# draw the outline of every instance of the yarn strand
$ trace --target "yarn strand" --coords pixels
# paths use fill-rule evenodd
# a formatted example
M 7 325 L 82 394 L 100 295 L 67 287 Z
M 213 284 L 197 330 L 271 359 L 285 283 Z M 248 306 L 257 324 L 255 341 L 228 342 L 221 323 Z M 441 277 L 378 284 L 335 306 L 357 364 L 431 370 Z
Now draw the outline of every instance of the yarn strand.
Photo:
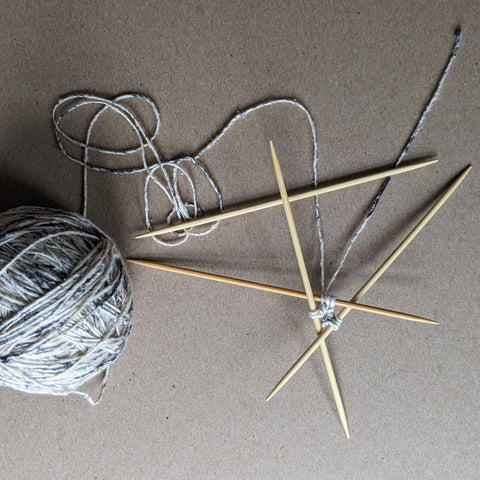
M 413 142 L 417 136 L 433 106 L 438 99 L 442 90 L 445 80 L 458 53 L 462 35 L 461 29 L 457 28 L 454 34 L 454 44 L 449 59 L 429 100 L 422 112 L 417 123 L 394 164 L 395 167 L 398 167 L 407 154 Z M 388 177 L 382 184 L 367 210 L 367 211 L 360 225 L 351 238 L 337 268 L 331 278 L 325 291 L 327 293 L 344 265 L 346 259 L 359 236 L 365 228 L 376 209 L 380 200 L 392 177 Z M 319 224 L 319 205 L 317 196 L 316 205 L 317 224 Z M 321 271 L 324 271 L 323 257 L 322 259 Z M 321 229 L 319 225 L 318 230 L 321 237 Z

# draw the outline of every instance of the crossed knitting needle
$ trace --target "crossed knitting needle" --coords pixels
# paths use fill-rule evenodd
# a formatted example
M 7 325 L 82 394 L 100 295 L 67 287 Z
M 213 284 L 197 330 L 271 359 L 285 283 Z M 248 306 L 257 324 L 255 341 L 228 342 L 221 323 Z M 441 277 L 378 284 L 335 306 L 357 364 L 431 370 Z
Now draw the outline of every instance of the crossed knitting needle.
M 313 295 L 306 270 L 290 208 L 289 202 L 369 181 L 404 172 L 432 164 L 435 160 L 383 171 L 375 174 L 365 175 L 356 179 L 337 183 L 288 197 L 274 149 L 271 142 L 272 157 L 274 162 L 278 183 L 284 186 L 280 189 L 283 197 L 279 200 L 275 200 L 205 218 L 198 219 L 144 234 L 135 238 L 139 238 L 185 229 L 200 225 L 282 204 L 287 214 L 293 241 L 299 262 L 306 293 L 271 286 L 182 268 L 148 261 L 128 259 L 131 262 L 158 269 L 253 288 L 296 297 L 307 298 L 311 310 L 316 308 L 315 301 L 320 301 L 321 297 Z M 360 290 L 350 302 L 337 299 L 335 304 L 344 307 L 338 316 L 341 320 L 352 309 L 356 309 L 414 321 L 434 324 L 438 322 L 390 310 L 358 304 L 359 300 L 414 238 L 458 186 L 472 167 L 468 167 L 439 199 L 429 212 L 386 261 Z M 268 401 L 293 375 L 305 362 L 314 351 L 321 346 L 337 406 L 343 426 L 348 438 L 349 434 L 344 410 L 332 366 L 330 361 L 324 340 L 335 328 L 329 327 L 322 332 L 319 320 L 314 317 L 318 337 L 281 380 L 267 398 Z
M 287 220 L 290 233 L 301 276 L 308 302 L 309 307 L 317 335 L 321 335 L 322 329 L 320 315 L 316 313 L 317 308 L 310 281 L 308 275 L 296 227 L 281 169 L 278 160 L 272 141 L 270 141 L 270 148 L 277 182 L 280 192 L 282 202 Z M 341 396 L 327 346 L 325 342 L 321 342 L 320 347 L 337 408 L 341 422 L 347 437 L 350 438 L 349 430 L 345 412 Z
M 241 279 L 204 272 L 147 260 L 133 259 L 128 258 L 128 262 L 144 266 L 163 271 L 180 274 L 197 278 L 210 280 L 232 285 L 244 287 L 297 298 L 307 299 L 307 294 L 303 292 Z M 347 309 L 352 309 L 399 319 L 423 323 L 434 324 L 438 324 L 438 322 L 425 318 L 396 311 L 349 301 L 342 300 L 337 298 L 336 304 Z M 314 295 L 315 301 L 321 302 L 321 296 Z
M 313 197 L 319 195 L 347 188 L 353 186 L 404 173 L 428 166 L 432 165 L 438 161 L 437 159 L 424 160 L 426 161 L 417 162 L 399 167 L 384 169 L 374 173 L 366 174 L 357 177 L 353 179 L 335 182 L 313 189 L 309 189 L 299 193 L 289 196 L 289 201 L 293 202 Z M 280 198 L 212 215 L 197 218 L 177 224 L 167 226 L 137 235 L 135 239 L 145 238 L 158 235 L 162 235 L 188 229 L 242 215 L 282 205 L 282 198 Z

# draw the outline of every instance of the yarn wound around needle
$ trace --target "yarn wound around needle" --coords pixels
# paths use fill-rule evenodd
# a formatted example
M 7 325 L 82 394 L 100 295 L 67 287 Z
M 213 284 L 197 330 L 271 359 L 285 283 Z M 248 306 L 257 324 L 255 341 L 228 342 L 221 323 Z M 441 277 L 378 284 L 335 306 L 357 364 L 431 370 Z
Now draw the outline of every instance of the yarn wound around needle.
M 29 393 L 57 395 L 79 394 L 93 404 L 97 403 L 87 393 L 79 391 L 80 387 L 100 373 L 105 373 L 103 391 L 109 367 L 122 352 L 131 329 L 132 293 L 125 265 L 120 253 L 111 239 L 86 218 L 78 214 L 43 207 L 19 207 L 0 214 L 0 385 Z

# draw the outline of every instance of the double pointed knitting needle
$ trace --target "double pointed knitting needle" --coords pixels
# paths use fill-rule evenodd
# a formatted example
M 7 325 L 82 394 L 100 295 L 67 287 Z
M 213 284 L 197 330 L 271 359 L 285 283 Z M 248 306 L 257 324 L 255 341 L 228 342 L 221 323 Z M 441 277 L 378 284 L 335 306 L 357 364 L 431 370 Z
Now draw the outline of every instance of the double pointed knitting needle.
M 386 169 L 378 172 L 361 176 L 350 180 L 342 181 L 296 194 L 289 197 L 290 202 L 296 201 L 356 185 L 404 173 L 436 163 L 437 158 L 404 166 Z M 282 205 L 281 198 L 273 200 L 213 215 L 195 219 L 141 234 L 136 236 L 135 239 L 143 238 L 170 233 L 211 223 L 241 215 L 250 213 L 273 207 Z
M 272 141 L 270 141 L 270 148 L 277 181 L 291 236 L 305 291 L 307 298 L 310 311 L 312 312 L 316 311 L 316 305 L 304 259 L 299 240 L 293 216 L 281 170 Z M 320 346 L 329 379 L 340 419 L 347 437 L 350 438 L 348 425 L 342 400 L 326 343 L 322 342 Z M 319 317 L 314 317 L 314 323 L 317 334 L 321 334 L 321 323 Z
M 127 258 L 127 261 L 136 264 L 159 270 L 186 275 L 193 277 L 216 281 L 221 283 L 245 287 L 268 292 L 275 293 L 298 298 L 307 299 L 306 293 L 299 291 L 264 284 L 210 273 L 185 268 L 151 261 Z M 395 318 L 405 320 L 418 322 L 422 323 L 437 324 L 438 322 L 424 318 L 392 310 L 342 300 L 337 298 L 335 303 L 339 306 Z M 322 296 L 314 295 L 314 299 L 319 302 Z
M 351 300 L 353 302 L 358 302 L 368 291 L 403 251 L 414 239 L 459 186 L 471 169 L 471 165 L 465 169 L 439 197 L 427 213 L 405 238 L 386 260 L 360 289 Z M 288 381 L 299 369 L 333 331 L 333 327 L 328 327 L 314 341 L 282 378 L 268 396 L 267 400 L 271 399 Z M 352 310 L 348 307 L 341 310 L 338 316 L 341 320 Z

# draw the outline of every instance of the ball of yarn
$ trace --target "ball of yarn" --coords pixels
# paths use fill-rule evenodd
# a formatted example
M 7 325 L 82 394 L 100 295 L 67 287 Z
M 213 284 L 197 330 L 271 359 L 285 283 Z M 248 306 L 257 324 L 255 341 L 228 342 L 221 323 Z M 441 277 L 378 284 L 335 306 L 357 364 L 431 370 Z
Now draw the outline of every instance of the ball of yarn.
M 124 262 L 113 241 L 88 220 L 78 214 L 40 207 L 19 207 L 0 214 L 0 384 L 28 393 L 59 395 L 78 393 L 77 389 L 100 372 L 104 372 L 117 358 L 123 349 L 131 328 L 132 299 L 131 290 Z

